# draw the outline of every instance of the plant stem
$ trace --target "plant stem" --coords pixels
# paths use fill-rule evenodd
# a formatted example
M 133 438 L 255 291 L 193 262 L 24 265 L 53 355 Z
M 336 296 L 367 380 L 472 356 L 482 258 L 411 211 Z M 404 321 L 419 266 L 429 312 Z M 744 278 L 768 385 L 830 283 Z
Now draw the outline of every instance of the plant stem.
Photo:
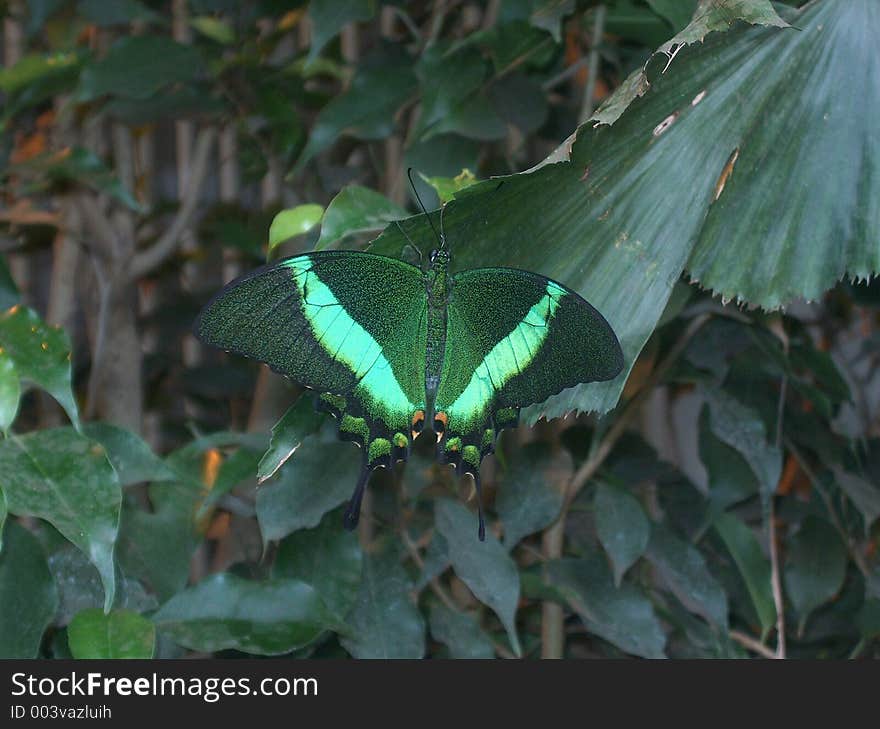
M 777 659 L 776 653 L 756 639 L 744 633 L 732 629 L 729 633 L 730 638 L 752 652 L 756 653 L 767 659 Z

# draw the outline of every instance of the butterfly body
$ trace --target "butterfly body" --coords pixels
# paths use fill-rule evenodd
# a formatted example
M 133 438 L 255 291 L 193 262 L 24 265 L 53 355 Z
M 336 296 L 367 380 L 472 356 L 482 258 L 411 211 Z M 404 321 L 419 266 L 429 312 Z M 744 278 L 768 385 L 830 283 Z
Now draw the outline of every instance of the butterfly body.
M 616 337 L 603 317 L 576 293 L 538 274 L 506 268 L 476 269 L 450 274 L 451 255 L 442 240 L 425 271 L 397 259 L 354 251 L 329 251 L 295 256 L 264 267 L 231 282 L 205 306 L 195 324 L 195 334 L 207 343 L 254 358 L 318 393 L 318 406 L 337 416 L 340 436 L 357 442 L 363 449 L 363 468 L 345 517 L 347 527 L 357 524 L 362 496 L 372 470 L 408 458 L 413 439 L 428 428 L 436 435 L 438 460 L 456 465 L 457 472 L 473 474 L 479 496 L 479 469 L 482 459 L 493 451 L 499 429 L 517 425 L 519 408 L 539 401 L 577 383 L 611 379 L 622 370 L 622 354 Z M 480 513 L 480 538 L 485 533 Z

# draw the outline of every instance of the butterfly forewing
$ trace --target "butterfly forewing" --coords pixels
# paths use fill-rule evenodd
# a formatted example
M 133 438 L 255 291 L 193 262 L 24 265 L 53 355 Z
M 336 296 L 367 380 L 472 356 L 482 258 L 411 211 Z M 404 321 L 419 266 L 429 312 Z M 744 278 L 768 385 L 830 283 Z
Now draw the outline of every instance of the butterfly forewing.
M 346 435 L 364 443 L 366 455 L 391 456 L 385 443 L 372 444 L 377 438 L 399 448 L 408 448 L 408 436 L 413 413 L 425 407 L 424 365 L 426 300 L 423 274 L 417 268 L 399 260 L 359 252 L 331 251 L 292 257 L 253 272 L 231 283 L 206 306 L 196 323 L 195 332 L 204 342 L 263 361 L 275 370 L 330 397 L 324 400 L 337 413 Z M 405 445 L 398 436 L 407 436 Z

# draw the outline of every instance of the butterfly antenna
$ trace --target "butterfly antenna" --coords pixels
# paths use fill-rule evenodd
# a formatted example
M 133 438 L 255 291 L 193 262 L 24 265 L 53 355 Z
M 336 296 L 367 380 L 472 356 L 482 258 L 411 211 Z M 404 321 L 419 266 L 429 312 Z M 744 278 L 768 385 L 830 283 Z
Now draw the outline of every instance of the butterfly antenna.
M 423 262 L 421 249 L 417 247 L 401 225 L 399 221 L 394 221 L 402 235 L 406 238 L 407 242 L 406 246 L 403 248 L 409 247 L 413 249 L 418 256 L 419 262 L 420 267 L 422 267 Z
M 446 206 L 442 205 L 440 209 L 440 245 L 441 249 L 446 248 L 446 239 L 445 235 L 443 222 Z
M 428 212 L 427 211 L 416 189 L 412 175 L 413 170 L 410 166 L 407 171 L 407 175 L 414 195 L 417 200 L 422 211 L 426 217 L 435 236 L 438 240 L 441 247 L 444 247 L 444 241 L 441 235 L 439 235 Z M 441 209 L 441 220 L 442 218 L 442 207 Z

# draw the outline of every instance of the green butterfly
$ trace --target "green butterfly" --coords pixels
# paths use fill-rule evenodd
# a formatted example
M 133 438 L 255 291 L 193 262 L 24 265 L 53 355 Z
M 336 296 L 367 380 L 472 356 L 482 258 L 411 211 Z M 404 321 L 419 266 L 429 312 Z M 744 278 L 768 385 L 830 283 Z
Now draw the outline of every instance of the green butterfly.
M 479 469 L 482 459 L 493 451 L 499 429 L 517 426 L 519 410 L 579 383 L 609 380 L 621 373 L 623 359 L 619 341 L 602 315 L 575 292 L 539 274 L 508 268 L 488 268 L 449 273 L 450 259 L 441 223 L 440 246 L 432 252 L 427 271 L 403 261 L 366 252 L 326 251 L 295 256 L 264 266 L 230 283 L 205 306 L 194 325 L 195 335 L 206 343 L 265 362 L 274 370 L 320 393 L 315 405 L 337 416 L 340 437 L 357 441 L 363 449 L 363 467 L 344 518 L 349 530 L 357 525 L 363 493 L 372 470 L 407 459 L 412 441 L 429 423 L 436 437 L 438 459 L 474 477 L 479 509 L 479 538 L 484 541 L 485 529 L 481 503 Z

